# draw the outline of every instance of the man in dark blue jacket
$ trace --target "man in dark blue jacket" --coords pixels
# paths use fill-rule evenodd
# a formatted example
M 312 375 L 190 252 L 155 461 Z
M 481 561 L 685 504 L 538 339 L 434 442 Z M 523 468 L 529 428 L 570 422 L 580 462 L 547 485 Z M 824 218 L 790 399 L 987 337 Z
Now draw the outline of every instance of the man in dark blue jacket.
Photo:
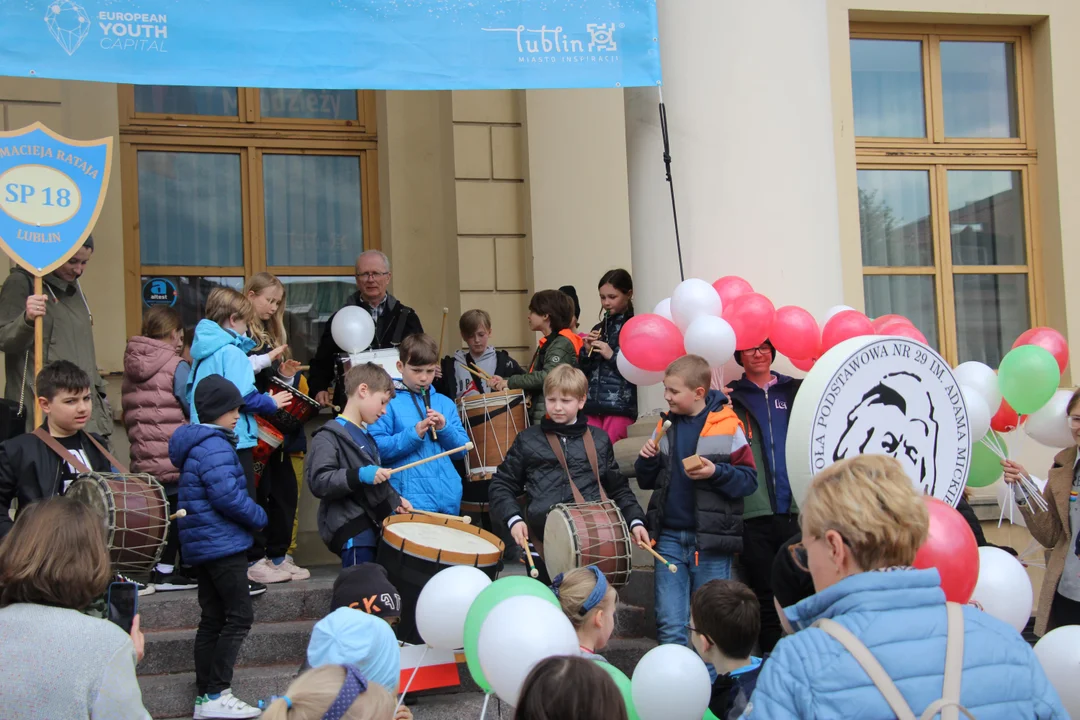
M 729 384 L 727 389 L 735 412 L 747 429 L 758 475 L 757 490 L 744 500 L 743 548 L 740 560 L 747 583 L 757 594 L 761 611 L 760 650 L 763 654 L 770 652 L 783 633 L 774 605 L 770 578 L 774 558 L 783 544 L 799 531 L 798 510 L 789 485 L 786 460 L 786 439 L 791 409 L 801 381 L 771 371 L 776 352 L 769 339 L 758 347 L 737 352 L 734 359 L 746 370 L 742 377 Z
M 194 647 L 197 694 L 194 718 L 255 718 L 261 713 L 231 694 L 233 670 L 239 650 L 254 620 L 247 575 L 247 553 L 253 542 L 252 532 L 266 526 L 267 514 L 248 494 L 246 476 L 235 448 L 238 440 L 234 432 L 244 400 L 236 386 L 220 375 L 207 375 L 194 390 L 194 402 L 201 424 L 180 426 L 169 443 L 170 460 L 181 472 L 179 483 L 179 505 L 186 513 L 178 522 L 183 557 L 195 568 L 201 614 Z

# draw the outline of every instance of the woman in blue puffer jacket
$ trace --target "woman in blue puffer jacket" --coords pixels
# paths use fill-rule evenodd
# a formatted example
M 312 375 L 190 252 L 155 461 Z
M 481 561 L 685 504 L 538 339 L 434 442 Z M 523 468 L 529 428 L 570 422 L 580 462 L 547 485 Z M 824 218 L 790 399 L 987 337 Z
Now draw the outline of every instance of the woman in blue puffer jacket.
M 1069 719 L 1031 648 L 1013 628 L 971 606 L 947 605 L 937 570 L 916 570 L 911 567 L 917 550 L 927 537 L 929 521 L 925 506 L 898 462 L 887 455 L 863 455 L 831 465 L 816 476 L 802 505 L 801 521 L 806 560 L 817 594 L 784 611 L 796 633 L 780 641 L 763 668 L 744 718 L 838 718 L 866 720 L 918 717 L 947 694 L 943 688 L 950 626 L 963 646 L 952 654 L 960 675 L 958 699 L 937 705 L 927 716 L 950 718 L 948 707 L 962 706 L 980 720 Z M 884 671 L 875 681 L 836 636 L 844 633 L 866 648 Z M 900 697 L 890 706 L 880 688 L 896 688 Z

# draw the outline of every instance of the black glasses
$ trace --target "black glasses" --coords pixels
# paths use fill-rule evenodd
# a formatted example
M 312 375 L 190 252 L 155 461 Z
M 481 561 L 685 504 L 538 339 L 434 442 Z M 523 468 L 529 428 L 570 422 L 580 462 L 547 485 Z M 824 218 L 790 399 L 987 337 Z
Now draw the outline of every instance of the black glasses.
M 694 634 L 692 633 L 700 634 L 700 632 L 690 624 L 686 624 L 684 627 L 691 633 Z
M 371 280 L 381 278 L 389 275 L 389 272 L 368 272 L 360 273 L 356 273 L 356 277 L 360 278 L 364 280 Z
M 804 572 L 809 572 L 808 563 L 808 556 L 806 548 L 802 542 L 788 545 L 788 550 L 793 562 L 798 569 Z
M 748 355 L 764 355 L 771 354 L 771 350 L 770 346 L 766 345 L 761 345 L 761 346 L 754 348 L 744 350 L 743 352 Z

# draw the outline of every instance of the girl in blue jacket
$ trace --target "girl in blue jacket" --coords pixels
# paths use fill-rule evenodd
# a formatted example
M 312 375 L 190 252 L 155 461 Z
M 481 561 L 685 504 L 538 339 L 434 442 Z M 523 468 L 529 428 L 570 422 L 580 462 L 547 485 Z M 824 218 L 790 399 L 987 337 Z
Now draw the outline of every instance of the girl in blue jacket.
M 439 363 L 437 343 L 429 336 L 420 334 L 407 337 L 400 345 L 398 367 L 403 379 L 395 385 L 396 395 L 390 402 L 384 415 L 370 427 L 370 435 L 376 442 L 382 461 L 388 466 L 398 466 L 417 461 L 466 444 L 469 438 L 460 421 L 454 401 L 430 389 Z M 462 492 L 462 479 L 449 456 L 394 475 L 389 481 L 400 496 L 408 497 L 415 509 L 458 515 L 460 511 Z

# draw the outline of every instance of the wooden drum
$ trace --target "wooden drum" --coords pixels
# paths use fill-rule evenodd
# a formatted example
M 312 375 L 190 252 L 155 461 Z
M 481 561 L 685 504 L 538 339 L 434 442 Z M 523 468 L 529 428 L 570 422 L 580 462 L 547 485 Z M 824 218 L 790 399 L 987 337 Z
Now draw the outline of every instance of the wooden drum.
M 610 499 L 600 502 L 555 505 L 547 516 L 544 529 L 543 554 L 544 563 L 551 577 L 584 566 L 595 565 L 603 572 L 611 585 L 617 588 L 623 586 L 628 582 L 632 566 L 632 543 L 629 531 L 619 508 Z
M 469 452 L 466 459 L 467 476 L 469 480 L 478 481 L 489 480 L 497 467 L 501 464 L 518 434 L 528 427 L 528 415 L 526 411 L 525 395 L 522 390 L 506 390 L 491 393 L 462 397 L 458 402 L 461 421 L 474 445 L 474 449 Z
M 127 574 L 149 573 L 159 561 L 167 540 L 169 510 L 164 488 L 153 476 L 146 474 L 92 473 L 79 475 L 65 494 L 96 509 L 103 519 L 111 559 L 115 572 Z

